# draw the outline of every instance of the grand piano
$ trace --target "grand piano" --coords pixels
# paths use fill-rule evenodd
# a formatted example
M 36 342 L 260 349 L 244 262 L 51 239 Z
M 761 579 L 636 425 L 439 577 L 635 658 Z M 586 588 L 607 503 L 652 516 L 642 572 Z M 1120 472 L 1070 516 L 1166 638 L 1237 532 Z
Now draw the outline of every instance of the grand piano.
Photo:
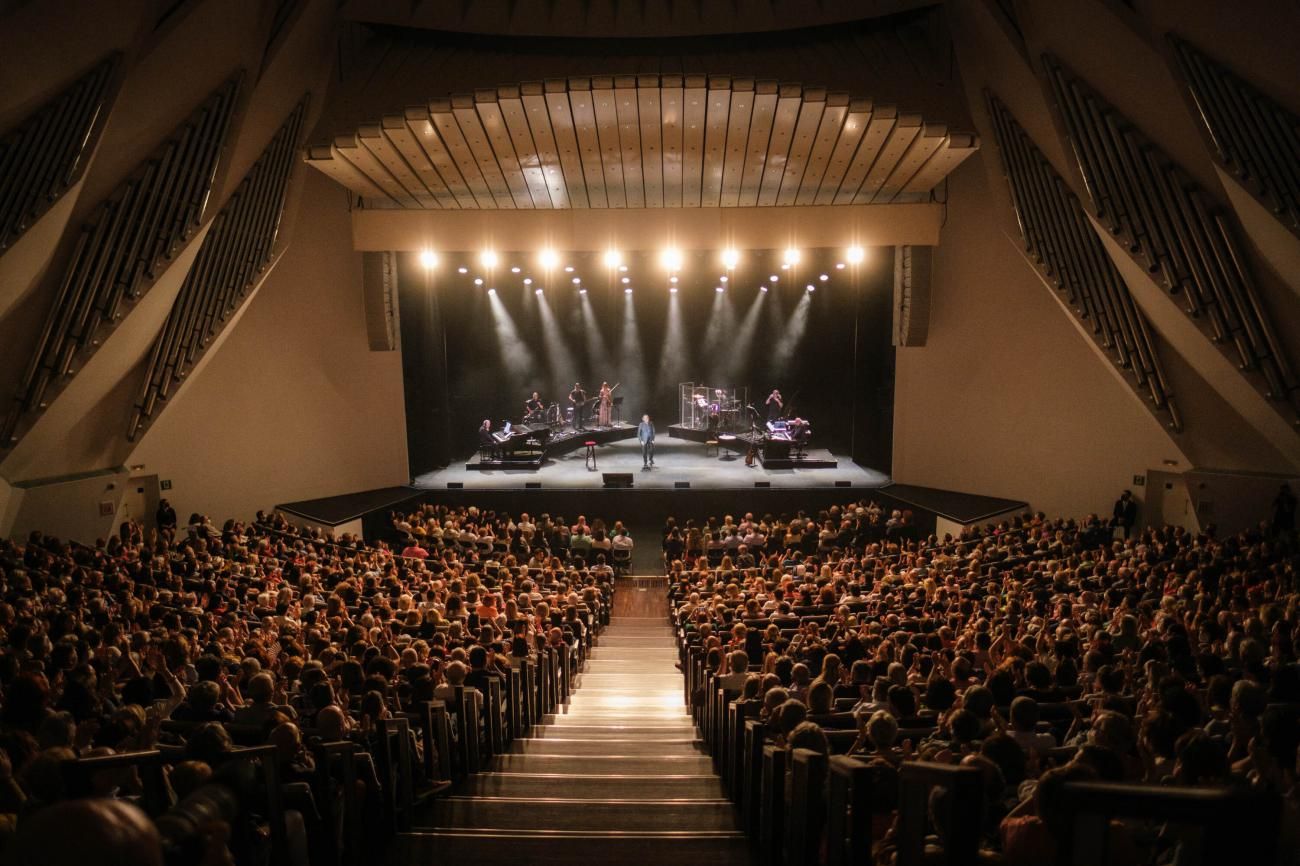
M 525 464 L 530 465 L 539 464 L 545 456 L 545 449 L 551 434 L 551 429 L 546 425 L 518 424 L 493 433 L 492 436 L 496 443 L 496 462 Z
M 763 436 L 763 447 L 762 456 L 765 464 L 777 460 L 789 460 L 793 449 L 795 460 L 801 459 L 806 446 L 811 437 L 811 426 L 800 418 L 789 421 L 768 421 Z

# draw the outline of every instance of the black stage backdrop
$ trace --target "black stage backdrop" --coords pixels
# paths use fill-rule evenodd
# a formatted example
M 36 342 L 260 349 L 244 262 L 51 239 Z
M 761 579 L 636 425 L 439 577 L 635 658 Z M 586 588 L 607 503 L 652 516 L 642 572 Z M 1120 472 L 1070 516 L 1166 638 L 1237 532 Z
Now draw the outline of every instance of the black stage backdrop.
M 656 254 L 627 254 L 625 270 L 607 268 L 597 253 L 567 255 L 547 273 L 530 256 L 503 253 L 495 269 L 483 269 L 476 256 L 446 256 L 435 270 L 424 270 L 416 253 L 398 255 L 399 303 L 410 469 L 412 478 L 474 453 L 477 426 L 487 417 L 496 429 L 507 419 L 518 422 L 530 391 L 562 406 L 576 380 L 594 397 L 602 379 L 619 384 L 623 420 L 634 424 L 642 413 L 651 413 L 662 436 L 678 419 L 678 383 L 748 386 L 750 402 L 762 412 L 765 398 L 774 386 L 813 427 L 813 445 L 851 456 L 859 463 L 887 472 L 892 462 L 894 351 L 891 344 L 893 249 L 873 247 L 862 265 L 837 268 L 842 253 L 808 249 L 799 264 L 783 270 L 780 251 L 747 251 L 740 266 L 727 273 L 717 262 L 717 253 L 686 253 L 675 294 Z

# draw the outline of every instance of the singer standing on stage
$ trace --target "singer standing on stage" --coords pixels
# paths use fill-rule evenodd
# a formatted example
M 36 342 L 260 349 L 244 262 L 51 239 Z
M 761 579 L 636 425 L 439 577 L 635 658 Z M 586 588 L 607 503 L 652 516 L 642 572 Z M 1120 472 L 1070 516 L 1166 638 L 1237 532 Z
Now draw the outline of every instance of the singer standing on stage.
M 637 437 L 642 446 L 643 456 L 643 469 L 648 469 L 654 465 L 654 448 L 655 430 L 648 414 L 643 416 L 637 430 Z

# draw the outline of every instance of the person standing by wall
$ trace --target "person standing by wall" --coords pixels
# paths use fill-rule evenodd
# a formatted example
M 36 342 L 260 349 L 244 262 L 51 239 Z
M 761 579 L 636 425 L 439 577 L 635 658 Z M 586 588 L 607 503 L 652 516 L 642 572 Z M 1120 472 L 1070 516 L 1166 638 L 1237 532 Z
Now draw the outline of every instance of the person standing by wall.
M 642 416 L 637 432 L 637 437 L 642 446 L 643 460 L 643 469 L 648 469 L 654 465 L 654 447 L 655 431 L 649 415 L 647 414 Z

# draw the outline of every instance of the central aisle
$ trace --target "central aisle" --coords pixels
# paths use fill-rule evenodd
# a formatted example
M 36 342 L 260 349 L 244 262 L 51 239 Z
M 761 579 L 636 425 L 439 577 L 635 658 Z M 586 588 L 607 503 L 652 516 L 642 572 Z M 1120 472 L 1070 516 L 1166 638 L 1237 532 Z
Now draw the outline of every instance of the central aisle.
M 430 828 L 409 833 L 400 858 L 405 865 L 438 862 L 487 864 L 554 863 L 686 864 L 707 862 L 714 866 L 749 863 L 748 848 L 709 759 L 697 746 L 696 732 L 685 705 L 672 628 L 668 625 L 665 586 L 662 580 L 640 578 L 621 581 L 610 626 L 602 634 L 567 708 L 512 745 L 511 753 L 497 757 L 492 772 L 474 777 L 468 790 L 438 802 L 432 811 Z

